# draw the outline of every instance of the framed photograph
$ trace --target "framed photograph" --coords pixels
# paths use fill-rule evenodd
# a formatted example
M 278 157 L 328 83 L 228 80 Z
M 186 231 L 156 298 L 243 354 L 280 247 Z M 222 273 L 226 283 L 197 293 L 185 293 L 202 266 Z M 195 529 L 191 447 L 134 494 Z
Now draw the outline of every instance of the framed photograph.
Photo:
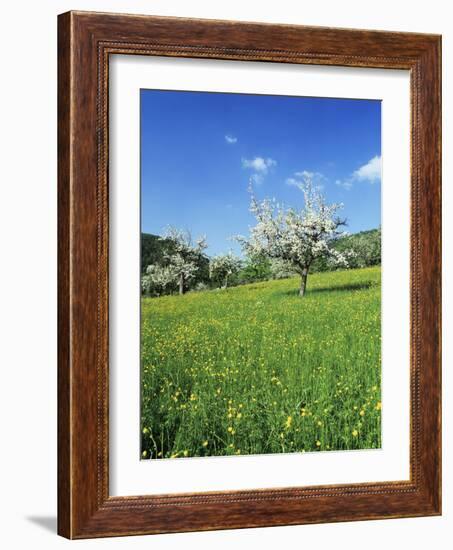
M 441 38 L 435 35 L 77 12 L 59 15 L 58 195 L 59 211 L 58 532 L 67 538 L 80 538 L 436 515 L 441 514 L 441 380 L 440 375 L 441 217 Z

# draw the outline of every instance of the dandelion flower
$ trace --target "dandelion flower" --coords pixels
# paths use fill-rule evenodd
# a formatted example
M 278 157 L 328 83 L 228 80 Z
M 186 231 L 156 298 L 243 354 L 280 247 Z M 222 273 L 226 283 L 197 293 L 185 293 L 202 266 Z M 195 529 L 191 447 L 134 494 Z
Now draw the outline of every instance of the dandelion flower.
M 357 430 L 353 430 L 352 433 L 353 437 L 357 437 L 358 436 L 358 432 Z

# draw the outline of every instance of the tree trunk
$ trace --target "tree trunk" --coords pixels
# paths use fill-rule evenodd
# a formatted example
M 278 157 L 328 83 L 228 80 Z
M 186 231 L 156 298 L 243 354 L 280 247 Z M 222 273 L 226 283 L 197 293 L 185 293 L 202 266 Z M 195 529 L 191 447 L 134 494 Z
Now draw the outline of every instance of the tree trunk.
M 227 289 L 228 285 L 228 276 L 227 274 L 224 281 L 224 284 L 223 288 L 226 289 Z
M 179 294 L 182 295 L 184 294 L 184 275 L 185 274 L 181 273 L 179 279 Z
M 305 295 L 307 282 L 308 272 L 308 268 L 304 268 L 302 272 L 301 279 L 301 283 L 299 291 L 299 296 L 303 297 Z

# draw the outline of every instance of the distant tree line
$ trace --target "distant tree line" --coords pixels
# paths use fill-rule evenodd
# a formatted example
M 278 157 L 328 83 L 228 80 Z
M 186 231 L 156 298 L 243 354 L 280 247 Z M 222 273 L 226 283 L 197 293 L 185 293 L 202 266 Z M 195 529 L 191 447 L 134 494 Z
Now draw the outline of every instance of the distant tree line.
M 170 266 L 172 257 L 176 254 L 177 248 L 174 238 L 143 233 L 141 237 L 141 270 L 143 295 L 157 296 L 194 290 L 202 290 L 231 287 L 255 282 L 292 277 L 297 274 L 289 263 L 279 259 L 270 259 L 264 254 L 250 255 L 241 259 L 231 253 L 210 258 L 204 254 L 204 249 L 197 250 L 192 257 L 192 261 L 196 267 L 187 279 L 183 280 L 181 290 L 181 280 Z M 340 237 L 331 243 L 332 248 L 340 252 L 352 251 L 348 260 L 348 268 L 357 268 L 381 265 L 381 230 L 378 228 Z M 311 272 L 330 271 L 339 268 L 327 261 L 326 257 L 320 257 L 312 262 Z M 156 273 L 150 277 L 149 266 Z

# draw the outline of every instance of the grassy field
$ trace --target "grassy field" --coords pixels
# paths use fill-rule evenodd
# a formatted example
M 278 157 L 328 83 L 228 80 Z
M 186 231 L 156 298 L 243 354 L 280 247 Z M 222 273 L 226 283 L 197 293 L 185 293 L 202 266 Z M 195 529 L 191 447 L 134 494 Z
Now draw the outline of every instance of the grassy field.
M 194 292 L 185 295 L 142 299 L 142 458 L 167 458 L 243 454 L 278 453 L 378 448 L 381 444 L 380 351 L 380 268 L 361 269 L 309 275 L 307 297 L 297 297 L 298 278 L 252 284 L 221 291 Z

